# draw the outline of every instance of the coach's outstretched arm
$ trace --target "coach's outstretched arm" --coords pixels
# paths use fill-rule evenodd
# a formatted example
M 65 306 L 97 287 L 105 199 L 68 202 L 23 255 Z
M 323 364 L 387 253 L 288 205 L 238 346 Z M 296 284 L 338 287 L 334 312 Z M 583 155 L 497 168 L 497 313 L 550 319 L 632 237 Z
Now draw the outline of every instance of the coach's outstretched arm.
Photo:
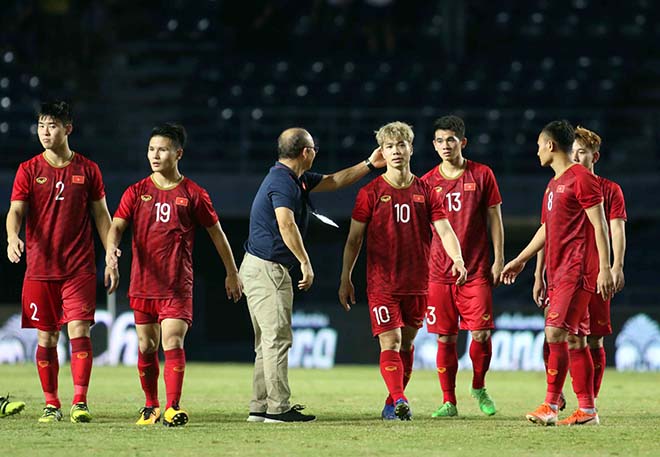
M 521 273 L 524 268 L 526 263 L 540 251 L 544 247 L 546 236 L 545 224 L 542 224 L 539 228 L 530 242 L 517 257 L 505 265 L 501 275 L 501 281 L 505 284 L 509 285 L 514 283 L 517 276 Z
M 362 161 L 355 165 L 329 175 L 324 175 L 319 184 L 312 189 L 312 192 L 334 191 L 350 185 L 356 182 L 369 173 L 372 169 L 386 167 L 386 162 L 382 155 L 380 146 L 372 152 L 367 160 Z
M 456 285 L 463 285 L 467 280 L 467 271 L 465 267 L 461 249 L 459 241 L 448 219 L 444 218 L 433 222 L 434 227 L 441 239 L 444 248 L 448 256 L 453 260 L 452 273 L 453 276 L 457 276 Z
M 119 283 L 118 259 L 121 255 L 121 251 L 119 247 L 122 237 L 129 224 L 127 220 L 115 217 L 113 220 L 107 235 L 106 246 L 106 265 L 104 275 L 104 284 L 107 288 L 109 294 L 113 293 L 117 288 Z
M 286 245 L 300 263 L 302 278 L 298 284 L 298 289 L 307 291 L 311 286 L 314 280 L 314 274 L 309 256 L 305 249 L 301 234 L 295 220 L 293 211 L 286 207 L 279 207 L 275 209 L 275 214 L 279 230 L 285 245 Z
M 354 286 L 351 279 L 353 270 L 364 240 L 364 235 L 368 224 L 351 219 L 351 223 L 347 240 L 344 248 L 342 268 L 340 283 L 340 287 L 338 292 L 339 300 L 346 311 L 350 310 L 352 305 L 356 303 Z

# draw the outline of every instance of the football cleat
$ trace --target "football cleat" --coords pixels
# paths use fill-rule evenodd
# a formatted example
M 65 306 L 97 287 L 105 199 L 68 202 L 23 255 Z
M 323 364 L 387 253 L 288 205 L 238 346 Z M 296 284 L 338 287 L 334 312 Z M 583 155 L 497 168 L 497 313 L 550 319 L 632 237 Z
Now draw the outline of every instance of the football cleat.
M 80 402 L 72 405 L 70 413 L 70 419 L 72 423 L 86 423 L 92 421 L 92 416 L 90 412 L 86 403 Z
M 136 422 L 136 425 L 152 425 L 160 421 L 161 417 L 160 407 L 150 407 L 144 406 L 140 411 L 140 416 Z
M 25 403 L 18 401 L 9 401 L 9 394 L 5 397 L 0 397 L 0 417 L 4 418 L 5 417 L 20 413 L 25 407 Z
M 394 412 L 396 417 L 403 421 L 410 421 L 412 418 L 412 414 L 410 406 L 406 399 L 400 398 L 395 403 Z
M 38 420 L 38 422 L 43 423 L 48 423 L 61 421 L 63 416 L 61 410 L 53 405 L 47 404 L 43 411 L 42 416 Z
M 383 408 L 382 413 L 381 411 L 381 416 L 383 420 L 397 420 L 398 418 L 395 413 L 395 405 L 393 404 L 388 404 L 386 403 Z
M 471 388 L 470 392 L 472 397 L 478 400 L 479 407 L 482 412 L 490 417 L 496 413 L 496 407 L 494 402 L 487 392 L 486 388 L 476 389 Z
M 596 412 L 592 413 L 588 413 L 581 410 L 582 409 L 577 409 L 572 415 L 565 419 L 558 422 L 557 421 L 557 425 L 562 426 L 589 425 L 599 425 L 600 423 L 599 417 Z
M 434 412 L 432 413 L 431 417 L 435 418 L 444 417 L 454 417 L 458 416 L 457 407 L 451 402 L 447 401 L 442 405 Z
M 534 411 L 526 414 L 526 418 L 530 421 L 536 424 L 542 425 L 549 426 L 555 425 L 557 421 L 557 412 L 551 406 L 546 403 L 543 403 Z
M 168 408 L 165 412 L 163 418 L 163 425 L 169 427 L 182 426 L 186 424 L 189 420 L 188 413 L 182 410 L 176 405 Z

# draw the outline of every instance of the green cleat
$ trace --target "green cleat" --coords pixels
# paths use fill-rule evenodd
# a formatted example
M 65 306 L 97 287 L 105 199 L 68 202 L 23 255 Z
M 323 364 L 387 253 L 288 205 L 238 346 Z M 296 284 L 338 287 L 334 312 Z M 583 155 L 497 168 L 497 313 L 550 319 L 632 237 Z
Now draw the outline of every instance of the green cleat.
M 80 402 L 72 405 L 70 413 L 70 419 L 72 423 L 87 423 L 92 421 L 92 416 L 90 412 L 86 403 Z
M 38 420 L 38 422 L 43 423 L 48 423 L 61 421 L 63 416 L 60 409 L 52 405 L 47 404 L 43 411 L 42 416 Z
M 17 401 L 9 401 L 9 394 L 5 397 L 0 397 L 0 417 L 4 418 L 5 417 L 20 413 L 25 407 L 25 403 Z
M 448 400 L 436 410 L 436 411 L 432 413 L 431 417 L 435 418 L 442 417 L 454 417 L 458 416 L 458 412 L 456 406 L 450 402 Z
M 476 389 L 471 388 L 470 392 L 472 396 L 478 400 L 479 406 L 482 412 L 490 417 L 496 413 L 496 406 L 494 402 L 487 392 L 486 388 Z

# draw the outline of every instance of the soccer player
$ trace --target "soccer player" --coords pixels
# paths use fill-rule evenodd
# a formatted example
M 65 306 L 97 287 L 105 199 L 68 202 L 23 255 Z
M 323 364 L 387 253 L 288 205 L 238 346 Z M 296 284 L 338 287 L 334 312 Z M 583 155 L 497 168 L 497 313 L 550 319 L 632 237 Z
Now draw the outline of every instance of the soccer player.
M 71 346 L 71 369 L 74 387 L 74 393 L 70 416 L 71 422 L 90 422 L 92 417 L 87 405 L 87 394 L 93 359 L 90 331 L 94 318 L 96 303 L 96 273 L 91 223 L 93 218 L 100 238 L 105 245 L 110 220 L 101 173 L 97 164 L 70 149 L 68 139 L 73 130 L 71 110 L 67 102 L 42 103 L 38 118 L 38 137 L 45 151 L 21 164 L 16 174 L 6 224 L 8 240 L 7 255 L 11 262 L 18 263 L 25 249 L 27 266 L 22 293 L 22 328 L 37 328 L 38 344 L 35 358 L 46 405 L 38 422 L 54 422 L 62 420 L 61 404 L 58 394 L 58 379 L 59 365 L 57 347 L 61 326 L 66 323 Z M 19 234 L 23 219 L 26 219 L 26 243 L 20 239 Z
M 503 258 L 504 237 L 501 210 L 501 196 L 492 170 L 487 166 L 464 158 L 463 151 L 467 144 L 464 121 L 457 116 L 449 115 L 435 120 L 433 146 L 443 162 L 421 178 L 437 191 L 439 196 L 444 200 L 449 222 L 456 233 L 466 259 L 469 281 L 458 288 L 452 275 L 452 260 L 447 256 L 440 238 L 434 233 L 431 248 L 429 275 L 429 291 L 426 317 L 428 332 L 438 334 L 437 366 L 440 383 L 443 393 L 443 404 L 433 413 L 431 417 L 450 417 L 458 415 L 455 388 L 458 360 L 456 345 L 460 319 L 460 328 L 471 331 L 469 351 L 473 366 L 473 377 L 470 392 L 477 401 L 482 412 L 489 416 L 496 413 L 496 407 L 485 387 L 485 376 L 488 370 L 492 354 L 491 331 L 494 327 L 492 305 L 492 287 L 497 286 L 504 263 Z M 491 266 L 488 241 L 489 235 L 493 246 L 494 260 Z
M 605 178 L 596 175 L 604 198 L 604 208 L 606 219 L 609 223 L 613 255 L 612 274 L 616 293 L 622 290 L 625 283 L 623 269 L 626 243 L 625 232 L 625 222 L 627 218 L 623 193 L 619 185 Z M 594 365 L 594 398 L 598 397 L 606 364 L 606 356 L 603 344 L 603 337 L 612 333 L 610 313 L 610 301 L 604 301 L 600 295 L 594 294 L 589 302 L 590 332 L 587 339 Z M 572 160 L 587 168 L 595 175 L 594 165 L 600 158 L 601 139 L 599 135 L 585 128 L 577 126 L 576 132 L 572 150 Z M 535 275 L 534 294 L 534 301 L 541 306 L 545 303 L 545 287 L 542 274 L 544 264 L 543 251 L 537 255 L 537 267 Z
M 545 250 L 548 285 L 549 309 L 547 314 L 545 332 L 549 347 L 548 367 L 546 371 L 547 391 L 545 402 L 525 417 L 532 422 L 544 425 L 556 425 L 558 404 L 569 366 L 572 375 L 573 387 L 578 399 L 579 408 L 568 418 L 558 423 L 562 425 L 598 425 L 599 418 L 594 406 L 593 383 L 593 362 L 586 343 L 586 336 L 589 332 L 588 304 L 594 291 L 600 293 L 605 301 L 610 298 L 614 289 L 609 257 L 609 244 L 603 207 L 603 197 L 596 177 L 582 166 L 573 162 L 570 156 L 575 136 L 574 128 L 566 121 L 553 121 L 545 126 L 538 137 L 538 155 L 542 167 L 550 166 L 555 174 L 548 184 L 543 201 L 541 225 L 530 242 L 517 257 L 504 267 L 501 278 L 505 284 L 512 284 L 527 263 L 541 248 Z M 598 252 L 598 258 L 592 252 L 595 246 Z
M 25 407 L 25 403 L 21 401 L 10 401 L 9 394 L 5 397 L 0 397 L 0 418 L 6 417 L 20 413 Z
M 344 251 L 340 287 L 338 292 L 340 303 L 348 312 L 355 301 L 355 293 L 351 278 L 353 269 L 361 248 L 365 234 L 367 235 L 367 292 L 373 336 L 378 337 L 380 348 L 380 370 L 389 393 L 381 415 L 384 420 L 410 420 L 412 415 L 404 390 L 411 376 L 413 364 L 413 342 L 426 312 L 429 269 L 428 257 L 431 243 L 429 228 L 431 224 L 437 232 L 449 257 L 453 263 L 449 269 L 456 285 L 465 284 L 467 272 L 462 257 L 460 244 L 447 218 L 439 193 L 410 172 L 410 160 L 413 153 L 413 132 L 410 126 L 401 122 L 393 122 L 380 128 L 375 135 L 387 164 L 387 171 L 359 190 L 354 208 L 350 228 Z
M 278 160 L 263 180 L 253 201 L 250 214 L 249 236 L 245 246 L 246 251 L 240 270 L 255 335 L 255 361 L 253 379 L 253 391 L 248 418 L 249 422 L 281 423 L 286 422 L 309 422 L 315 420 L 315 415 L 301 413 L 302 405 L 290 405 L 291 393 L 288 380 L 288 352 L 292 342 L 291 322 L 293 302 L 293 286 L 289 270 L 299 262 L 302 279 L 297 283 L 298 290 L 308 290 L 314 282 L 314 273 L 304 242 L 311 207 L 310 193 L 334 191 L 352 184 L 372 170 L 386 166 L 378 148 L 365 160 L 355 165 L 327 175 L 310 172 L 319 149 L 309 131 L 296 127 L 284 130 L 277 139 Z
M 205 227 L 224 265 L 226 272 L 225 287 L 228 298 L 238 301 L 242 294 L 242 285 L 228 241 L 222 229 L 208 193 L 200 186 L 180 173 L 178 165 L 183 155 L 186 139 L 186 130 L 178 124 L 168 123 L 154 127 L 150 136 L 147 156 L 153 173 L 129 187 L 123 194 L 108 235 L 106 262 L 110 271 L 116 271 L 118 264 L 118 247 L 125 229 L 132 223 L 132 262 L 129 291 L 130 306 L 133 310 L 139 342 L 138 369 L 140 380 L 146 399 L 137 421 L 137 425 L 152 425 L 161 419 L 158 395 L 158 382 L 159 370 L 158 350 L 161 339 L 165 356 L 164 376 L 167 400 L 163 421 L 165 426 L 179 426 L 188 423 L 188 413 L 179 406 L 185 370 L 184 338 L 193 321 L 192 305 L 193 273 L 192 253 L 195 228 L 200 225 Z M 118 282 L 106 272 L 106 281 L 110 283 L 109 292 L 116 290 Z

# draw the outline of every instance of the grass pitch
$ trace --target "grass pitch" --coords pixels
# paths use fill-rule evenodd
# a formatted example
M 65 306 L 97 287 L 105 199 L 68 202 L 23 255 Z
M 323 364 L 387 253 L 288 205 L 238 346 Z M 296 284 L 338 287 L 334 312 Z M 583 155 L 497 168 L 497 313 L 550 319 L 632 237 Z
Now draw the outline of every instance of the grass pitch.
M 205 364 L 190 363 L 187 368 L 182 405 L 190 414 L 190 424 L 180 428 L 167 428 L 160 425 L 146 428 L 133 425 L 143 401 L 135 368 L 99 366 L 93 370 L 89 402 L 95 420 L 88 424 L 68 423 L 68 406 L 63 407 L 64 421 L 54 424 L 37 424 L 43 402 L 34 366 L 0 366 L 2 395 L 8 390 L 14 399 L 26 401 L 27 407 L 20 415 L 0 419 L 1 454 L 15 456 L 65 455 L 118 456 L 174 455 L 178 457 L 214 455 L 231 456 L 379 456 L 396 455 L 558 455 L 641 455 L 660 456 L 660 373 L 630 373 L 606 372 L 599 405 L 602 426 L 565 428 L 536 426 L 524 420 L 524 414 L 538 406 L 544 397 L 544 373 L 494 372 L 488 374 L 487 385 L 500 411 L 493 417 L 484 416 L 468 393 L 471 373 L 460 371 L 457 384 L 459 418 L 433 419 L 429 416 L 441 403 L 441 393 L 434 371 L 416 371 L 407 392 L 415 416 L 412 422 L 382 422 L 379 417 L 385 395 L 385 388 L 376 366 L 344 366 L 329 370 L 290 370 L 293 402 L 307 404 L 306 412 L 319 416 L 316 422 L 304 424 L 266 424 L 245 422 L 251 389 L 251 367 L 247 365 Z M 60 391 L 63 404 L 71 403 L 72 390 L 69 366 L 60 369 Z M 569 404 L 564 416 L 577 406 L 570 390 L 569 380 L 566 387 Z M 164 405 L 164 388 L 161 375 L 160 397 Z

